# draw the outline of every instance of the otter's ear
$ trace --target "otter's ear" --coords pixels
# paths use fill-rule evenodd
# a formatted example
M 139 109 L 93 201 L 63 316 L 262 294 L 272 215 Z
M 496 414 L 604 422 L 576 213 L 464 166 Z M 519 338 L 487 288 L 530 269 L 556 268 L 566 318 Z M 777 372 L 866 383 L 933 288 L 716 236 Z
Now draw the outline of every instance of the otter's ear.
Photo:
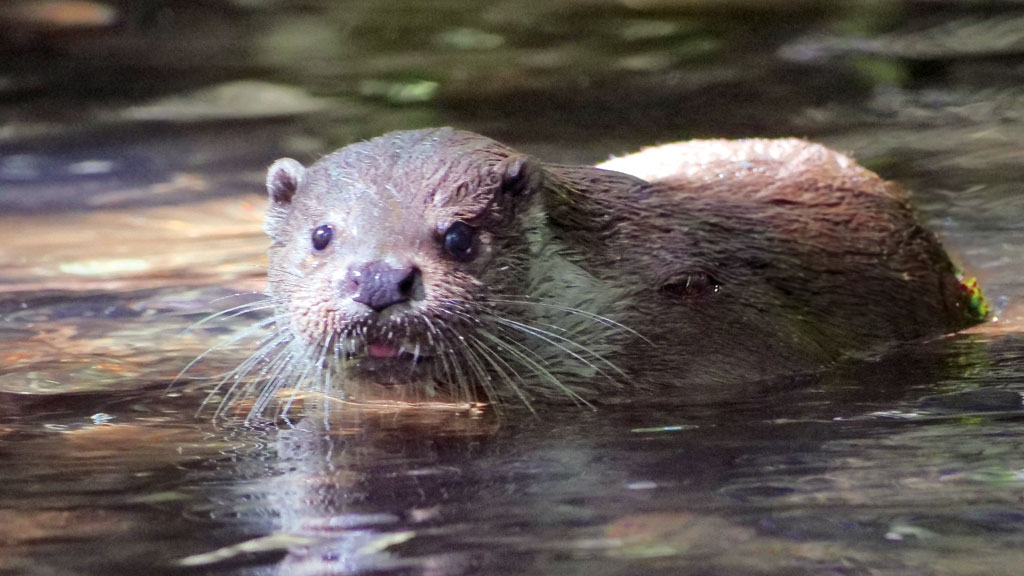
M 264 230 L 273 239 L 278 239 L 279 232 L 287 215 L 292 199 L 298 188 L 305 169 L 299 162 L 289 158 L 276 160 L 269 168 L 266 179 L 267 192 L 270 201 L 264 223 Z
M 305 169 L 299 162 L 290 158 L 283 158 L 274 162 L 267 171 L 266 185 L 269 198 L 273 205 L 280 206 L 291 203 Z
M 544 172 L 537 166 L 536 161 L 524 155 L 517 154 L 502 160 L 498 165 L 498 170 L 501 176 L 501 184 L 502 192 L 511 196 L 519 196 L 528 195 L 540 187 Z

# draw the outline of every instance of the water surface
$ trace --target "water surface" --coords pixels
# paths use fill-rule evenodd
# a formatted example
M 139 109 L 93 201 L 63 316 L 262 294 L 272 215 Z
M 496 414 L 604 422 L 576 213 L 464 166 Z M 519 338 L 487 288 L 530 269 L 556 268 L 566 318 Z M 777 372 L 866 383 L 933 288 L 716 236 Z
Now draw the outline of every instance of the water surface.
M 1024 559 L 1024 334 L 1024 189 L 1024 11 L 1019 4 L 936 2 L 713 2 L 658 0 L 367 2 L 211 1 L 59 5 L 50 13 L 39 0 L 0 9 L 0 498 L 0 574 L 170 574 L 1017 574 Z M 334 406 L 328 427 L 296 405 L 287 418 L 246 423 L 243 409 L 216 418 L 202 405 L 221 373 L 248 355 L 244 347 L 219 350 L 175 380 L 189 361 L 246 327 L 251 316 L 194 324 L 261 291 L 265 272 L 262 173 L 272 159 L 289 155 L 306 163 L 339 146 L 389 130 L 437 125 L 474 129 L 551 161 L 593 162 L 646 145 L 694 137 L 805 136 L 836 146 L 912 190 L 919 211 L 971 275 L 979 276 L 1000 320 L 958 335 L 908 346 L 799 386 L 726 404 L 700 406 L 681 389 L 589 408 L 562 406 L 537 415 L 518 407 L 427 406 L 417 409 Z

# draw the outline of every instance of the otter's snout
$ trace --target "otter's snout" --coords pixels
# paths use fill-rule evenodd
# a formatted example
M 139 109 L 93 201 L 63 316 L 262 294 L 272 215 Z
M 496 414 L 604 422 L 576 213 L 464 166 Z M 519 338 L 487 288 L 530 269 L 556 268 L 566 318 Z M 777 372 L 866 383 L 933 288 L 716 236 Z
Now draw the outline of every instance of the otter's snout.
M 352 299 L 357 302 L 367 305 L 376 312 L 381 312 L 387 307 L 413 299 L 419 280 L 420 270 L 414 266 L 396 268 L 382 261 L 374 261 L 357 266 L 351 270 L 351 280 L 356 288 L 356 292 Z

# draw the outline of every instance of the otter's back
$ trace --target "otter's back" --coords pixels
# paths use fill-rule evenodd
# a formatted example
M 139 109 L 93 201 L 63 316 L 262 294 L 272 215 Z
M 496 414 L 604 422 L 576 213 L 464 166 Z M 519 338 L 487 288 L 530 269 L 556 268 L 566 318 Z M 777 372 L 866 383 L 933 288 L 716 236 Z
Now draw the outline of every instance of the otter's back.
M 664 145 L 603 163 L 597 167 L 627 173 L 652 183 L 641 201 L 647 213 L 671 214 L 675 223 L 658 244 L 667 247 L 660 256 L 663 267 L 679 266 L 676 275 L 709 274 L 723 285 L 712 301 L 699 304 L 702 310 L 720 309 L 731 314 L 733 306 L 754 309 L 771 302 L 766 309 L 786 314 L 773 321 L 771 312 L 764 314 L 764 323 L 790 326 L 799 317 L 802 331 L 826 351 L 852 350 L 886 342 L 914 339 L 960 329 L 979 320 L 953 264 L 934 235 L 919 223 L 902 190 L 838 152 L 799 139 L 697 140 Z M 694 311 L 694 303 L 684 302 L 681 307 Z M 777 329 L 784 337 L 791 330 Z
M 721 183 L 729 184 L 729 179 L 741 178 L 746 181 L 731 187 L 732 192 L 743 193 L 758 192 L 753 183 L 765 184 L 766 190 L 792 195 L 796 191 L 790 186 L 771 186 L 776 183 L 787 183 L 812 177 L 822 186 L 840 186 L 844 183 L 861 179 L 881 181 L 874 173 L 860 166 L 852 159 L 822 145 L 795 138 L 782 139 L 698 140 L 673 143 L 644 149 L 636 153 L 608 160 L 596 167 L 632 175 L 649 182 L 670 181 L 694 185 Z

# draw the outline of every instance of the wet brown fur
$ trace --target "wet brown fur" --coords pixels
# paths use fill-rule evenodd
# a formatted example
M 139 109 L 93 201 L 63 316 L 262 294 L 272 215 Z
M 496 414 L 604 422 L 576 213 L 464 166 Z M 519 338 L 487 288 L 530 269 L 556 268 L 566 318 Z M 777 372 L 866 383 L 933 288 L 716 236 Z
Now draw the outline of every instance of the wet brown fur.
M 265 227 L 272 240 L 268 293 L 278 308 L 278 330 L 299 365 L 312 362 L 332 366 L 329 385 L 357 395 L 374 393 L 373 377 L 330 364 L 351 347 L 355 356 L 369 339 L 421 346 L 433 365 L 398 383 L 414 398 L 423 390 L 472 397 L 482 389 L 491 399 L 557 397 L 599 398 L 616 390 L 637 391 L 668 385 L 692 388 L 695 402 L 722 398 L 743 383 L 820 370 L 849 354 L 960 329 L 972 323 L 954 268 L 933 234 L 920 225 L 901 190 L 837 152 L 800 140 L 697 141 L 664 146 L 606 163 L 604 167 L 635 172 L 636 176 L 602 168 L 545 164 L 481 136 L 449 129 L 394 133 L 340 150 L 306 169 L 289 160 L 276 162 L 267 177 L 271 203 Z M 345 269 L 370 257 L 421 269 L 424 297 L 381 315 L 354 306 L 342 286 Z M 478 231 L 479 253 L 472 262 L 456 262 L 443 252 L 443 233 L 455 220 L 471 224 Z M 345 236 L 325 255 L 308 248 L 309 231 L 327 221 Z

